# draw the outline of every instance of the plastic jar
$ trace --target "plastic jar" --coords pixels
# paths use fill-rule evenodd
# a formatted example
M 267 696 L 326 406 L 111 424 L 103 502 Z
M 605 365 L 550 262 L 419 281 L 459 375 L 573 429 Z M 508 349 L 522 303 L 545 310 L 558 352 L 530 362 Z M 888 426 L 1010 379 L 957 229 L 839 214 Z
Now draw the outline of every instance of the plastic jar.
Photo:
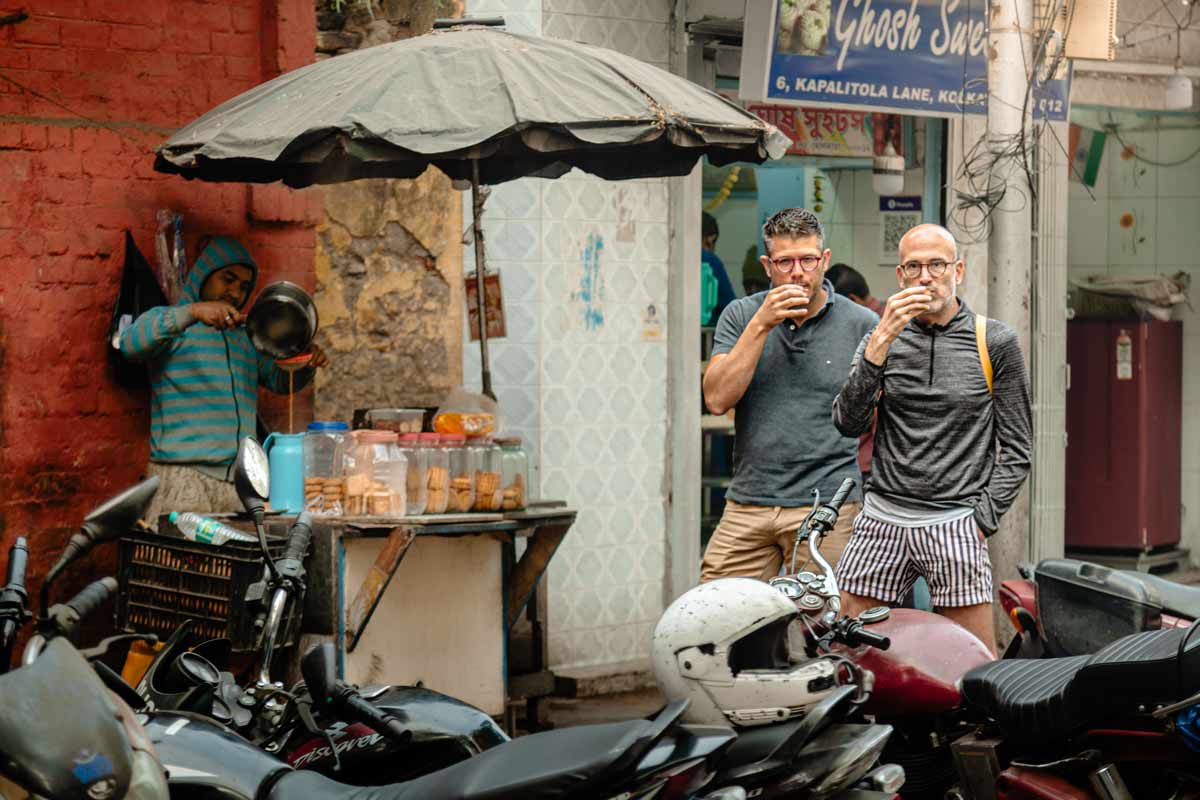
M 526 507 L 528 480 L 528 456 L 522 445 L 522 440 L 518 437 L 505 437 L 494 440 L 500 446 L 500 466 L 502 493 L 501 508 L 506 511 L 522 509 Z
M 449 453 L 442 442 L 442 436 L 436 433 L 423 433 L 419 435 L 426 461 L 426 495 L 425 514 L 441 514 L 446 512 L 449 500 L 450 477 L 449 472 Z
M 466 437 L 461 434 L 442 434 L 440 446 L 446 451 L 449 474 L 449 486 L 447 511 L 454 513 L 470 511 L 474 503 L 474 460 L 472 450 L 466 446 Z
M 479 437 L 469 445 L 474 454 L 475 462 L 474 482 L 475 486 L 475 496 L 473 509 L 477 511 L 500 511 L 502 503 L 501 467 L 501 449 L 488 437 Z
M 392 431 L 399 434 L 410 433 L 420 433 L 423 427 L 424 409 L 388 408 L 368 410 L 366 414 L 366 423 L 371 429 Z
M 389 431 L 359 430 L 353 432 L 353 442 L 346 465 L 345 496 L 345 513 L 349 515 L 394 516 L 405 516 L 407 511 L 407 460 L 398 445 L 396 434 Z
M 313 421 L 308 427 L 302 443 L 304 476 L 304 493 L 306 509 L 313 513 L 324 514 L 337 514 L 342 512 L 345 451 L 349 435 L 347 426 L 344 422 L 332 421 Z
M 408 433 L 399 435 L 399 447 L 407 462 L 406 482 L 407 510 L 408 515 L 419 515 L 425 513 L 426 507 L 427 460 L 425 448 L 418 433 Z

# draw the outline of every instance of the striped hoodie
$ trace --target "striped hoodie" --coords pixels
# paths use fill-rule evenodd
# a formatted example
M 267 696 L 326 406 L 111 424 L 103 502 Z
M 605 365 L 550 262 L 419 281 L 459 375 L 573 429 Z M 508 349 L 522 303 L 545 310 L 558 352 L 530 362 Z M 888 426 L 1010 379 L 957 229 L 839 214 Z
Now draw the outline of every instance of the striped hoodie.
M 189 304 L 200 301 L 202 285 L 215 271 L 232 264 L 247 265 L 257 280 L 258 268 L 245 246 L 231 237 L 214 237 L 193 264 L 178 305 L 153 308 L 142 315 L 121 335 L 120 346 L 124 357 L 147 363 L 151 384 L 151 461 L 189 465 L 222 480 L 228 480 L 240 438 L 256 433 L 257 387 L 261 385 L 280 394 L 288 392 L 288 376 L 268 356 L 257 353 L 244 326 L 223 332 L 193 319 Z M 297 370 L 293 386 L 297 391 L 312 381 L 313 369 Z

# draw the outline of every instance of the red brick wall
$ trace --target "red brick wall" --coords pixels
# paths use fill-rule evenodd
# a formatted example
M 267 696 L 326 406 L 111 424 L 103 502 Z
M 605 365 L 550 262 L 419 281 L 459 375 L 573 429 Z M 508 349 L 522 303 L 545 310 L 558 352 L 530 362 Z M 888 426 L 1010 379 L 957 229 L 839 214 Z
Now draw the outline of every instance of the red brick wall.
M 31 7 L 29 19 L 0 27 L 0 549 L 1 563 L 14 536 L 31 539 L 31 571 L 41 573 L 89 508 L 138 479 L 147 458 L 148 402 L 145 394 L 122 389 L 111 381 L 104 340 L 123 264 L 123 232 L 129 228 L 146 257 L 153 259 L 155 211 L 169 207 L 184 214 L 191 258 L 199 233 L 226 233 L 242 237 L 263 267 L 263 279 L 287 278 L 313 290 L 314 221 L 321 208 L 316 192 L 293 193 L 283 187 L 191 182 L 153 172 L 153 151 L 172 131 L 221 102 L 273 76 L 311 61 L 316 38 L 313 0 L 141 0 L 39 0 L 33 4 L 0 0 L 0 17 Z M 73 581 L 112 570 L 112 549 Z M 311 405 L 307 395 L 300 401 L 299 416 Z M 279 404 L 267 403 L 267 414 L 278 412 Z

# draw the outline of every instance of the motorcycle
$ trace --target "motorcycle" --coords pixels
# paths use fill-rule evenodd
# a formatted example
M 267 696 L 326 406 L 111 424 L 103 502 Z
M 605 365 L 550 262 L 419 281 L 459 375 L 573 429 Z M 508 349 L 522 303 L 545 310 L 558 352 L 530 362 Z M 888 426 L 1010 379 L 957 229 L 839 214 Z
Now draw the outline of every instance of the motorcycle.
M 535 734 L 506 742 L 481 754 L 406 782 L 385 786 L 359 787 L 345 785 L 312 770 L 297 770 L 204 715 L 162 710 L 149 715 L 145 726 L 170 775 L 172 796 L 229 800 L 289 800 L 294 797 L 311 797 L 416 800 L 495 800 L 502 798 L 574 798 L 602 800 L 681 800 L 698 796 L 713 775 L 710 765 L 734 740 L 735 734 L 726 728 L 683 725 L 678 722 L 687 704 L 671 704 L 651 720 L 587 726 Z M 330 649 L 316 648 L 305 655 L 305 675 L 319 691 L 336 690 L 335 666 Z M 703 795 L 710 800 L 744 800 L 745 794 L 716 793 Z
M 1151 630 L 1187 627 L 1200 616 L 1200 588 L 1179 584 L 1151 574 L 1111 569 L 1094 563 L 1065 558 L 1042 560 L 1035 569 L 1027 564 L 1018 565 L 1022 578 L 1002 582 L 998 597 L 1019 635 L 1026 643 L 1020 654 L 1024 657 L 1081 655 L 1093 653 L 1124 635 Z
M 905 797 L 1058 799 L 1099 797 L 1103 800 L 1191 796 L 1200 790 L 1200 770 L 1187 744 L 1200 691 L 1200 648 L 1188 645 L 1195 628 L 1154 631 L 1124 637 L 1091 656 L 1041 660 L 1008 657 L 994 662 L 981 641 L 955 623 L 927 612 L 903 609 L 870 609 L 858 618 L 876 636 L 888 637 L 892 646 L 886 650 L 831 641 L 831 632 L 848 623 L 837 618 L 840 602 L 834 571 L 819 553 L 820 540 L 832 529 L 838 511 L 836 501 L 818 509 L 800 535 L 807 539 L 811 558 L 822 570 L 822 576 L 802 573 L 772 581 L 808 613 L 798 622 L 807 655 L 828 647 L 874 675 L 873 691 L 860 710 L 896 731 L 882 757 L 906 768 Z
M 110 598 L 117 584 L 110 578 L 95 582 L 66 603 L 48 606 L 52 580 L 97 542 L 104 540 L 139 516 L 158 485 L 155 479 L 111 500 L 88 516 L 80 533 L 73 536 L 43 585 L 37 635 L 28 642 L 19 669 L 9 669 L 13 644 L 19 628 L 31 618 L 24 578 L 28 547 L 22 537 L 10 548 L 5 589 L 0 594 L 0 655 L 7 656 L 0 666 L 0 704 L 6 711 L 0 718 L 0 797 L 17 800 L 40 797 L 70 800 L 166 800 L 168 793 L 165 773 L 143 728 L 121 695 L 109 691 L 85 658 L 70 642 L 80 623 Z

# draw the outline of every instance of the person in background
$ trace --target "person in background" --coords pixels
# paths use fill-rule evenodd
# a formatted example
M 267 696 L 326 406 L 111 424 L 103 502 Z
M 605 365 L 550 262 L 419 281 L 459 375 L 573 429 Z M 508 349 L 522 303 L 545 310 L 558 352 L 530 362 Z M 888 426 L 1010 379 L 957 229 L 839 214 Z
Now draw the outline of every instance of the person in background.
M 1028 374 L 1016 332 L 1004 323 L 974 314 L 956 294 L 966 272 L 953 235 L 941 225 L 923 224 L 910 229 L 899 242 L 900 264 L 895 268 L 900 290 L 889 298 L 882 321 L 859 344 L 851 371 L 833 405 L 833 424 L 846 436 L 862 435 L 879 414 L 872 475 L 862 512 L 853 522 L 853 535 L 837 567 L 844 613 L 854 616 L 871 607 L 898 603 L 919 575 L 927 579 L 936 611 L 970 630 L 994 653 L 993 578 L 986 538 L 995 533 L 1030 472 L 1032 452 L 1032 419 Z
M 705 550 L 700 581 L 726 577 L 772 578 L 791 560 L 796 531 L 813 505 L 815 489 L 828 502 L 845 478 L 858 478 L 855 439 L 840 435 L 830 420 L 830 407 L 847 374 L 857 345 L 879 320 L 872 312 L 835 295 L 825 276 L 830 257 L 819 218 L 805 209 L 789 208 L 772 215 L 762 228 L 765 251 L 761 264 L 770 273 L 773 289 L 733 301 L 721 316 L 715 332 L 713 354 L 703 377 L 703 396 L 710 413 L 723 414 L 736 407 L 735 464 L 723 514 Z M 823 556 L 833 564 L 850 538 L 850 522 L 859 507 L 857 487 L 822 550 Z M 797 561 L 798 568 L 808 560 L 806 551 Z
M 756 294 L 760 292 L 768 291 L 771 287 L 771 282 L 767 272 L 761 264 L 757 245 L 751 245 L 745 254 L 742 269 L 742 284 L 745 296 Z
M 882 302 L 872 296 L 864 276 L 854 268 L 844 263 L 837 263 L 830 268 L 827 275 L 837 293 L 847 297 L 856 303 L 870 309 L 878 315 L 882 315 L 885 306 Z
M 719 235 L 719 227 L 715 218 L 707 212 L 702 212 L 702 314 L 701 325 L 706 326 L 714 326 L 724 310 L 737 296 L 722 260 L 715 254 L 715 248 Z M 716 302 L 707 318 L 703 313 L 704 295 L 710 292 L 714 282 L 716 291 Z
M 231 512 L 241 508 L 232 480 L 232 468 L 241 438 L 256 434 L 257 389 L 261 385 L 279 394 L 289 391 L 289 376 L 266 355 L 257 353 L 243 324 L 246 318 L 242 311 L 253 290 L 258 271 L 254 259 L 238 240 L 218 235 L 205 246 L 192 267 L 178 305 L 156 307 L 142 314 L 119 338 L 122 356 L 148 365 L 151 386 L 150 462 L 145 475 L 160 477 L 160 487 L 145 517 L 152 525 L 164 511 Z M 313 344 L 310 365 L 295 372 L 292 387 L 300 390 L 312 381 L 315 369 L 328 363 L 322 350 Z
M 855 269 L 844 263 L 839 263 L 830 267 L 826 276 L 833 286 L 836 293 L 849 299 L 857 304 L 870 309 L 878 315 L 882 313 L 883 305 L 871 296 L 864 277 Z M 872 428 L 861 436 L 859 442 L 858 461 L 864 489 L 870 476 L 873 447 L 874 423 Z

